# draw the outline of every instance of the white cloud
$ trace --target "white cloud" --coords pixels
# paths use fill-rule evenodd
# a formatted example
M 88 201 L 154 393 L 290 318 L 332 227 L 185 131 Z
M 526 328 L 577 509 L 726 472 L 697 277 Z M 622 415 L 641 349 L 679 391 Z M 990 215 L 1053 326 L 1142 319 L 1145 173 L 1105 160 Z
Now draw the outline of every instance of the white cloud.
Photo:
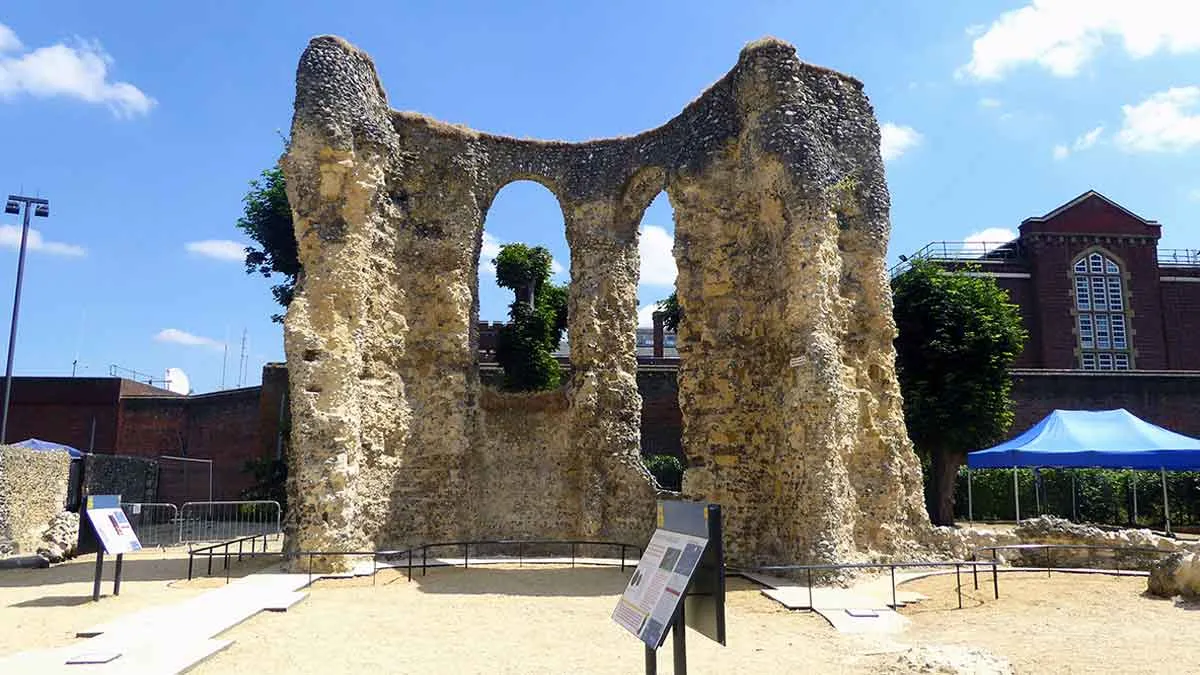
M 481 269 L 485 267 L 490 271 L 490 274 L 495 275 L 495 259 L 499 254 L 504 243 L 489 233 L 484 231 L 482 237 L 482 243 L 480 255 L 480 265 Z M 555 258 L 551 258 L 551 273 L 553 277 L 559 277 L 566 272 L 566 268 Z
M 1187 196 L 1189 200 L 1193 201 L 1200 202 L 1200 188 L 1193 188 L 1188 191 Z
M 1053 156 L 1055 160 L 1061 160 L 1065 159 L 1073 152 L 1077 152 L 1089 149 L 1095 145 L 1099 140 L 1104 130 L 1104 126 L 1099 126 L 1077 137 L 1070 147 L 1064 144 L 1055 145 L 1053 149 Z
M 23 94 L 41 98 L 62 96 L 96 104 L 105 104 L 117 117 L 129 117 L 146 114 L 157 102 L 130 83 L 110 81 L 108 70 L 114 61 L 98 43 L 79 40 L 73 47 L 60 43 L 26 52 L 14 32 L 0 23 L 0 53 L 13 52 L 10 56 L 0 56 L 0 98 L 7 99 Z
M 980 107 L 987 108 L 997 108 L 1001 106 L 1001 101 L 997 99 L 993 98 L 986 97 L 980 99 L 979 102 Z
M 982 255 L 998 247 L 1017 238 L 1017 233 L 1010 229 L 1004 228 L 987 228 L 967 236 L 964 240 L 965 252 Z
M 186 243 L 185 247 L 188 252 L 222 261 L 241 262 L 245 260 L 245 244 L 229 240 L 204 240 Z
M 674 284 L 677 272 L 673 251 L 674 237 L 665 228 L 655 225 L 643 225 L 640 229 L 639 247 L 640 263 L 640 284 L 670 286 Z
M 1105 128 L 1103 126 L 1099 126 L 1081 135 L 1074 141 L 1073 149 L 1076 151 L 1086 150 L 1094 146 Z
M 161 331 L 154 336 L 154 341 L 176 344 L 186 346 L 204 347 L 217 350 L 221 350 L 225 346 L 223 342 L 209 338 L 196 335 L 174 328 L 168 328 Z
M 1143 58 L 1161 51 L 1177 54 L 1200 50 L 1200 3 L 1189 0 L 1031 0 L 1026 6 L 1003 13 L 981 34 L 973 40 L 971 61 L 959 69 L 959 74 L 982 80 L 995 80 L 1024 65 L 1036 64 L 1058 77 L 1073 77 L 1109 41 L 1120 39 L 1127 55 L 1133 58 Z
M 54 255 L 77 257 L 86 255 L 86 250 L 82 247 L 76 245 L 45 240 L 41 232 L 31 227 L 29 231 L 26 245 L 28 251 L 34 251 Z M 0 226 L 0 247 L 9 248 L 15 251 L 19 250 L 22 231 L 22 227 L 17 225 L 5 224 Z
M 884 161 L 890 161 L 898 158 L 921 143 L 922 138 L 921 134 L 911 127 L 898 125 L 888 122 L 881 125 L 881 156 Z
M 649 328 L 653 327 L 653 314 L 658 308 L 657 302 L 640 307 L 637 314 L 638 327 L 643 328 Z
M 1182 152 L 1200 143 L 1200 116 L 1195 109 L 1200 100 L 1200 86 L 1175 87 L 1155 94 L 1138 104 L 1123 106 L 1123 125 L 1117 136 L 1118 147 L 1131 152 Z
M 0 23 L 0 52 L 14 51 L 22 49 L 24 47 L 13 30 Z

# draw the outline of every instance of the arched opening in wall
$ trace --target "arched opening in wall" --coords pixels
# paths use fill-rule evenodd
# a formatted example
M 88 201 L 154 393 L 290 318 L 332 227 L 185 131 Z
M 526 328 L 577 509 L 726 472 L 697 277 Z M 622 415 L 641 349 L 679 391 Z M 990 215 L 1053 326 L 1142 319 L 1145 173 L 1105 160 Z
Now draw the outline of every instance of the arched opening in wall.
M 561 305 L 561 321 L 550 330 L 562 339 L 552 347 L 553 356 L 560 365 L 562 379 L 566 376 L 569 351 L 565 327 L 566 287 L 570 279 L 570 255 L 566 239 L 563 213 L 557 197 L 545 186 L 530 180 L 519 180 L 506 185 L 496 194 L 485 215 L 479 263 L 479 278 L 476 298 L 480 376 L 483 383 L 499 388 L 520 389 L 520 384 L 534 386 L 545 373 L 510 374 L 507 380 L 500 361 L 504 327 L 513 323 L 514 313 L 544 313 L 545 307 Z M 497 257 L 503 258 L 506 247 L 511 247 L 509 260 L 523 259 L 535 262 L 543 249 L 548 256 L 548 284 L 520 284 L 502 260 L 498 278 Z M 517 318 L 518 323 L 530 321 L 528 315 Z M 515 306 L 519 301 L 532 310 Z M 527 249 L 518 253 L 522 245 Z
M 674 256 L 675 216 L 667 194 L 664 190 L 658 194 L 643 213 L 639 226 L 639 245 L 640 263 L 638 293 L 638 324 L 637 333 L 638 387 L 642 398 L 641 449 L 643 459 L 662 487 L 679 491 L 685 459 L 682 450 L 682 418 L 679 407 L 676 377 L 679 361 L 676 339 L 676 321 L 680 318 L 674 294 L 677 270 Z

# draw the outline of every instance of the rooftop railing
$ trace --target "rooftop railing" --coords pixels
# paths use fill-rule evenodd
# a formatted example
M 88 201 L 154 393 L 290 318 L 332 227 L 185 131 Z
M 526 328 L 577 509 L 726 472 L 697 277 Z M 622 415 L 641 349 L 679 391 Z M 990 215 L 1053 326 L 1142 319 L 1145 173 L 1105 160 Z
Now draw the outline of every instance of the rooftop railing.
M 1160 267 L 1200 267 L 1200 249 L 1159 249 L 1158 254 L 1158 263 Z
M 914 260 L 953 261 L 974 262 L 987 264 L 1002 263 L 1014 260 L 1018 257 L 1017 242 L 1013 240 L 1004 242 L 966 241 L 941 241 L 931 242 L 913 254 L 900 256 L 900 262 L 891 268 L 890 273 L 894 276 L 908 269 Z

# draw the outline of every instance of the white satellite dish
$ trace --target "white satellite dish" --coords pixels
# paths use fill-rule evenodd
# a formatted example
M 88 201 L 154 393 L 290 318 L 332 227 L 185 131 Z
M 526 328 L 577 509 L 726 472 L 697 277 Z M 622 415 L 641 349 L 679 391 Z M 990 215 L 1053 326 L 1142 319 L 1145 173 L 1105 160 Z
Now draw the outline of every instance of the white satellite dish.
M 168 368 L 165 373 L 166 387 L 168 390 L 181 395 L 189 395 L 191 390 L 190 380 L 184 371 L 178 368 Z

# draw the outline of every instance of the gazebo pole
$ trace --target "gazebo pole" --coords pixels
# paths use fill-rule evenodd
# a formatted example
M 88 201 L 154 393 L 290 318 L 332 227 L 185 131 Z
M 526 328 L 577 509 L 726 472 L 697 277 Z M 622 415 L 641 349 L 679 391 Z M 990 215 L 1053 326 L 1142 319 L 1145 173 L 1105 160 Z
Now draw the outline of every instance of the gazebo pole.
M 1169 510 L 1169 503 L 1165 467 L 1160 467 L 1164 502 L 1165 527 L 1167 535 L 1171 535 L 1171 530 Z
M 1041 502 L 1040 497 L 1041 497 L 1039 484 L 1041 480 L 1040 470 L 1036 466 L 1033 470 L 1033 484 L 1035 495 L 1035 514 L 1040 516 L 1042 513 Z
M 1072 521 L 1074 522 L 1078 522 L 1076 498 L 1076 481 L 1077 469 L 1072 469 L 1071 473 L 1071 477 Z
M 1019 497 L 1018 468 L 1015 464 L 1014 466 L 1013 473 L 1014 497 L 1014 503 L 1015 521 L 1018 525 L 1020 520 L 1019 515 L 1019 506 L 1020 508 Z
M 968 493 L 968 519 L 971 524 L 973 524 L 973 505 L 972 482 L 972 475 L 971 470 L 968 465 L 966 473 L 967 473 Z
M 1132 521 L 1135 528 L 1137 525 L 1138 511 L 1137 498 L 1137 485 L 1136 480 L 1137 476 L 1136 469 L 1131 471 L 1131 476 L 1132 506 L 1133 510 L 1132 517 Z

